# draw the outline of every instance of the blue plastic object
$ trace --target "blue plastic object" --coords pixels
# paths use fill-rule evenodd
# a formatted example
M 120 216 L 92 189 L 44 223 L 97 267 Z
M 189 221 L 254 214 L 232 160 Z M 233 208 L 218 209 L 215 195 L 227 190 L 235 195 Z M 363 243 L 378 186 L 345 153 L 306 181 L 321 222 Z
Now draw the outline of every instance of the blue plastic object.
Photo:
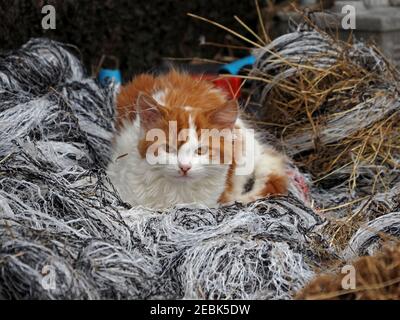
M 101 69 L 99 73 L 98 78 L 101 84 L 104 85 L 109 81 L 112 80 L 117 84 L 121 84 L 122 80 L 122 78 L 120 70 L 116 69 Z
M 251 55 L 245 57 L 228 64 L 226 64 L 220 68 L 219 72 L 221 73 L 226 72 L 224 73 L 229 73 L 233 75 L 237 75 L 242 68 L 246 66 L 249 66 L 254 64 L 256 60 L 255 56 Z

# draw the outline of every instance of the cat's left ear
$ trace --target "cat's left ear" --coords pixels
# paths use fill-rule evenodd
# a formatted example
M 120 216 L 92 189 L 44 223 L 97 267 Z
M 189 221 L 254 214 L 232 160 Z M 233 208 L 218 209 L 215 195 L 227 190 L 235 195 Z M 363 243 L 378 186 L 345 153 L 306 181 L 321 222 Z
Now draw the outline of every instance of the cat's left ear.
M 233 127 L 237 119 L 239 114 L 239 110 L 237 101 L 235 100 L 230 100 L 222 106 L 211 112 L 209 116 L 209 121 L 212 123 L 224 128 L 229 128 Z

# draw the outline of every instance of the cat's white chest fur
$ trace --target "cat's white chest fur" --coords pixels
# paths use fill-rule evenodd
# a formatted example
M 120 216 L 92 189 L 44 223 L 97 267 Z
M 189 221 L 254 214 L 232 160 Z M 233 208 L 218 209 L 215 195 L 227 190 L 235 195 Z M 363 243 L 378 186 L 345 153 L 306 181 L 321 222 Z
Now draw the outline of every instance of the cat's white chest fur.
M 209 207 L 216 207 L 220 196 L 224 190 L 228 170 L 228 166 L 221 166 L 211 174 L 201 179 L 194 180 L 182 178 L 183 179 L 174 179 L 164 176 L 160 167 L 149 164 L 146 158 L 142 158 L 137 147 L 139 138 L 140 130 L 139 120 L 137 120 L 122 129 L 116 138 L 114 149 L 113 158 L 108 168 L 108 175 L 111 181 L 123 200 L 133 206 L 140 205 L 148 207 L 161 209 L 173 206 L 177 204 L 183 204 L 196 203 L 205 205 Z

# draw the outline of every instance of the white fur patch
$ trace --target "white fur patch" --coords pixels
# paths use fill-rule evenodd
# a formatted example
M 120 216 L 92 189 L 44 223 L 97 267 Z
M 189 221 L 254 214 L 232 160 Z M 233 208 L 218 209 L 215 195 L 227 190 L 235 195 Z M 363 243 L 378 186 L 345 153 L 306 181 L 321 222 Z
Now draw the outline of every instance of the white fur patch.
M 189 139 L 184 149 L 180 148 L 179 153 L 184 150 L 183 154 L 190 157 L 192 167 L 188 174 L 193 176 L 189 179 L 178 179 L 180 170 L 178 163 L 162 165 L 152 165 L 141 157 L 137 148 L 140 130 L 138 120 L 130 124 L 126 123 L 125 126 L 117 137 L 114 147 L 114 160 L 109 166 L 107 172 L 113 184 L 118 191 L 122 199 L 134 206 L 139 205 L 152 208 L 165 208 L 180 204 L 196 203 L 211 207 L 218 207 L 218 199 L 224 190 L 228 170 L 228 166 L 213 166 L 207 167 L 200 163 L 193 155 L 197 147 L 197 137 L 193 120 L 189 118 Z M 178 155 L 170 155 L 178 160 Z

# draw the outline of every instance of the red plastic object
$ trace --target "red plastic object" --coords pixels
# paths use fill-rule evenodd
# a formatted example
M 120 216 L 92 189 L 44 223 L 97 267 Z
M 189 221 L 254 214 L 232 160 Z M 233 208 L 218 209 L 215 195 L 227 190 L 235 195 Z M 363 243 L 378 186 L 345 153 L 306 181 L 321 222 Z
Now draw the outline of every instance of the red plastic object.
M 216 75 L 208 74 L 204 74 L 200 75 L 194 75 L 194 77 L 201 78 L 213 82 L 215 86 L 225 91 L 231 99 L 236 99 L 241 96 L 240 95 L 240 90 L 242 83 L 242 79 L 238 77 L 227 76 L 223 74 Z

